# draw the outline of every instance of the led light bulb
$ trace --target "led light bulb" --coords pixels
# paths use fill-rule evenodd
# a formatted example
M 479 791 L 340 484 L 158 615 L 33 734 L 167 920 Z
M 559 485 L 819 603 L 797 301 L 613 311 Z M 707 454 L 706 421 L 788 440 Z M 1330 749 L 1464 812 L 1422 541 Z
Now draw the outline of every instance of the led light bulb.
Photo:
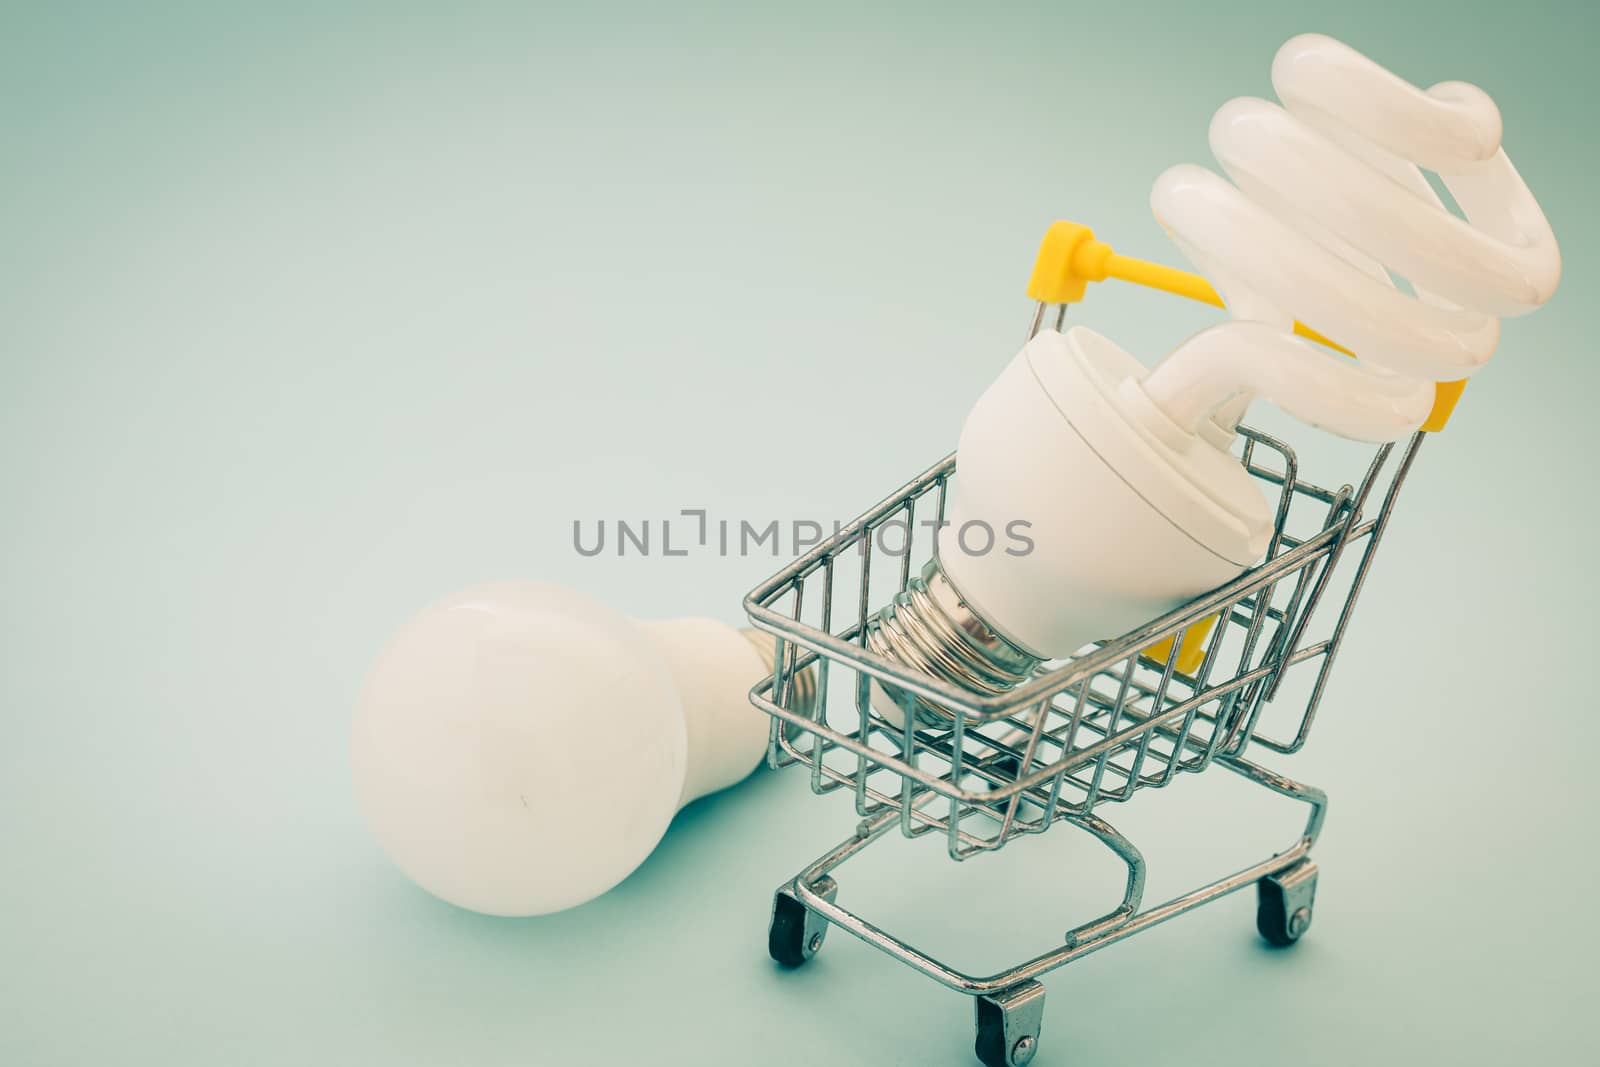
M 650 854 L 680 806 L 745 778 L 764 753 L 768 724 L 749 704 L 748 690 L 773 665 L 771 638 L 704 618 L 636 623 L 582 594 L 542 583 L 507 583 L 466 589 L 423 611 L 400 631 L 377 660 L 361 695 L 354 722 L 353 769 L 358 801 L 372 830 L 389 857 L 422 888 L 458 906 L 494 915 L 521 916 L 558 911 L 588 901 L 620 882 Z M 813 684 L 804 672 L 795 676 L 802 689 Z
M 963 428 L 951 498 L 931 563 L 867 624 L 867 643 L 874 651 L 983 696 L 1011 690 L 1045 660 L 1067 657 L 1089 642 L 1116 636 L 1235 577 L 1261 558 L 1273 529 L 1267 501 L 1230 450 L 1238 422 L 1255 396 L 1266 396 L 1303 421 L 1358 440 L 1391 442 L 1421 427 L 1435 407 L 1436 382 L 1465 378 L 1489 360 L 1499 336 L 1497 315 L 1526 313 L 1550 298 L 1560 278 L 1560 255 L 1547 220 L 1500 146 L 1500 113 L 1481 90 L 1456 82 L 1419 90 L 1330 37 L 1307 35 L 1286 42 L 1273 64 L 1273 80 L 1286 107 L 1250 98 L 1228 102 L 1211 123 L 1211 146 L 1234 184 L 1197 166 L 1175 167 L 1158 178 L 1151 201 L 1160 222 L 1214 283 L 1235 320 L 1195 335 L 1150 370 L 1107 339 L 1082 327 L 1036 334 L 979 401 Z M 1028 523 L 1031 552 L 967 552 L 960 532 L 973 523 L 1000 530 L 1019 520 Z M 1112 250 L 1075 226 L 1065 268 L 1082 281 L 1107 277 Z M 1356 361 L 1294 335 L 1295 320 L 1361 354 Z M 1467 217 L 1458 218 L 1445 208 L 1418 165 L 1437 171 Z M 874 688 L 873 706 L 898 725 L 897 690 Z M 943 719 L 949 712 L 917 699 L 918 715 Z M 1397 290 L 1390 272 L 1412 281 L 1415 297 Z

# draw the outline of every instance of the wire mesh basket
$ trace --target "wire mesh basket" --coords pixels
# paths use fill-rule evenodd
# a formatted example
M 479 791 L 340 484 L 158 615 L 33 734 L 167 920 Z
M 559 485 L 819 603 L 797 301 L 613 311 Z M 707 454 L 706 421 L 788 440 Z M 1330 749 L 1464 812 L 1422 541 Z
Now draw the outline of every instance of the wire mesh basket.
M 999 847 L 1015 835 L 1041 831 L 1057 818 L 1087 815 L 1104 803 L 1128 800 L 1140 789 L 1162 786 L 1256 745 L 1282 754 L 1304 745 L 1356 601 L 1417 440 L 1392 464 L 1393 445 L 1380 447 L 1357 484 L 1330 490 L 1300 478 L 1295 453 L 1285 442 L 1243 427 L 1241 461 L 1277 498 L 1275 529 L 1264 562 L 1246 574 L 1167 615 L 1045 670 L 1010 694 L 981 698 L 870 651 L 864 637 L 870 616 L 911 585 L 918 531 L 942 520 L 946 493 L 958 473 L 952 456 L 920 475 L 750 594 L 745 605 L 752 621 L 781 642 L 777 670 L 751 696 L 772 718 L 770 765 L 806 764 L 816 793 L 849 789 L 863 817 L 893 808 L 907 837 L 939 831 L 956 859 Z M 1311 693 L 1291 714 L 1264 715 L 1284 673 L 1295 668 L 1317 671 Z M 1213 619 L 1198 668 L 1187 674 L 1178 665 L 1189 631 Z M 873 684 L 893 687 L 901 715 L 886 715 L 870 692 Z M 812 671 L 822 699 L 798 701 L 795 674 Z M 942 723 L 917 714 L 916 696 L 950 710 Z M 1318 632 L 1312 624 L 1324 615 L 1332 624 Z M 1380 502 L 1373 516 L 1365 512 L 1375 493 Z
M 1318 869 L 1308 856 L 1322 824 L 1324 795 L 1253 761 L 1259 755 L 1294 753 L 1306 743 L 1366 577 L 1424 435 L 1378 448 L 1352 482 L 1330 489 L 1303 478 L 1294 449 L 1273 435 L 1240 427 L 1238 459 L 1277 504 L 1273 532 L 1263 561 L 1231 582 L 1133 630 L 1046 665 L 1014 690 L 992 696 L 966 691 L 874 651 L 868 639 L 871 619 L 897 596 L 917 595 L 917 561 L 928 556 L 958 469 L 952 455 L 915 477 L 748 594 L 744 605 L 753 624 L 778 640 L 774 671 L 751 691 L 752 703 L 770 715 L 769 765 L 804 765 L 815 793 L 849 792 L 861 821 L 849 838 L 780 887 L 774 902 L 768 950 L 782 965 L 797 966 L 816 954 L 830 925 L 839 927 L 976 1001 L 977 1055 L 992 1067 L 1026 1064 L 1038 1046 L 1044 991 L 1037 977 L 1106 945 L 1249 885 L 1258 886 L 1257 929 L 1272 944 L 1293 944 L 1309 925 Z M 1067 931 L 1060 944 L 998 975 L 975 976 L 952 968 L 839 905 L 832 870 L 895 827 L 907 837 L 941 834 L 951 857 L 964 860 L 1067 822 L 1099 840 L 1127 865 L 1125 892 L 1116 907 Z M 1289 849 L 1157 906 L 1144 906 L 1145 861 L 1138 849 L 1103 817 L 1105 807 L 1217 765 L 1310 807 L 1305 829 Z M 1305 679 L 1292 700 L 1283 682 L 1292 674 Z

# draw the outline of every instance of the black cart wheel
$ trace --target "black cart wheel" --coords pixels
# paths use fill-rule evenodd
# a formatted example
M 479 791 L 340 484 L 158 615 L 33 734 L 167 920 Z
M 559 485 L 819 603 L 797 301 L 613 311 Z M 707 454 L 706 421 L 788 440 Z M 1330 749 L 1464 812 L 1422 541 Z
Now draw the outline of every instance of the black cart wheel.
M 792 968 L 801 966 L 819 951 L 826 936 L 827 922 L 810 911 L 794 894 L 791 888 L 785 887 L 775 893 L 768 940 L 769 956 L 783 967 Z M 825 876 L 812 885 L 812 890 L 829 901 L 836 899 L 837 887 L 832 878 Z
M 987 1067 L 1025 1067 L 1037 1052 L 1041 1029 L 1045 995 L 1044 987 L 1035 981 L 1028 981 L 999 993 L 975 998 L 976 1026 L 975 1055 Z
M 1258 898 L 1256 922 L 1258 933 L 1271 945 L 1285 947 L 1295 944 L 1308 929 L 1312 919 L 1318 868 L 1309 860 L 1303 860 L 1297 865 L 1277 874 L 1264 877 L 1257 882 Z

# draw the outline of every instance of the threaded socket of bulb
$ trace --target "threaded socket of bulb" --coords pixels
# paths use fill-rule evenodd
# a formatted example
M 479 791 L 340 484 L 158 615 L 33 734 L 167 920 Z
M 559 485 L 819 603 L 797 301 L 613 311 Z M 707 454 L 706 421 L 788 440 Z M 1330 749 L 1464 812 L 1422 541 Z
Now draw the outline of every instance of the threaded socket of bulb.
M 809 666 L 788 674 L 789 689 L 785 706 L 795 713 L 809 718 L 815 715 L 817 696 L 817 682 L 814 670 Z M 756 649 L 769 675 L 775 672 L 776 641 L 773 635 L 751 628 L 745 628 L 740 631 Z M 771 697 L 775 704 L 779 701 L 781 694 L 774 692 Z
M 1028 678 L 1042 661 L 1000 634 L 960 596 L 935 558 L 867 623 L 865 642 L 871 652 L 984 697 L 1006 693 Z M 901 707 L 909 696 L 918 719 L 929 724 L 947 724 L 954 714 L 943 706 L 908 693 L 892 684 L 877 682 L 883 693 Z

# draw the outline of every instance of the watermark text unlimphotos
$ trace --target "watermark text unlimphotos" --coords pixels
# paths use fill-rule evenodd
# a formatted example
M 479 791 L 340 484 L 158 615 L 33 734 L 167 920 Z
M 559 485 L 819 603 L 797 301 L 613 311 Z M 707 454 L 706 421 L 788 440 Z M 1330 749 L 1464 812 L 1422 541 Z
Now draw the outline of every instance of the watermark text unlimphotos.
M 846 525 L 836 519 L 827 524 L 809 519 L 714 519 L 705 508 L 688 508 L 666 518 L 572 520 L 573 549 L 581 556 L 685 557 L 694 554 L 712 554 L 723 557 L 765 555 L 782 558 L 802 555 L 829 536 L 840 537 Z M 976 557 L 1000 551 L 1012 556 L 1026 556 L 1035 549 L 1028 520 L 1014 519 L 998 525 L 982 520 L 969 520 L 961 523 L 932 519 L 912 521 L 895 517 L 875 527 L 870 542 L 873 552 L 895 557 L 905 555 L 926 535 L 943 530 L 939 540 L 941 552 L 957 551 Z M 859 537 L 854 541 L 858 552 L 866 552 L 869 539 Z

